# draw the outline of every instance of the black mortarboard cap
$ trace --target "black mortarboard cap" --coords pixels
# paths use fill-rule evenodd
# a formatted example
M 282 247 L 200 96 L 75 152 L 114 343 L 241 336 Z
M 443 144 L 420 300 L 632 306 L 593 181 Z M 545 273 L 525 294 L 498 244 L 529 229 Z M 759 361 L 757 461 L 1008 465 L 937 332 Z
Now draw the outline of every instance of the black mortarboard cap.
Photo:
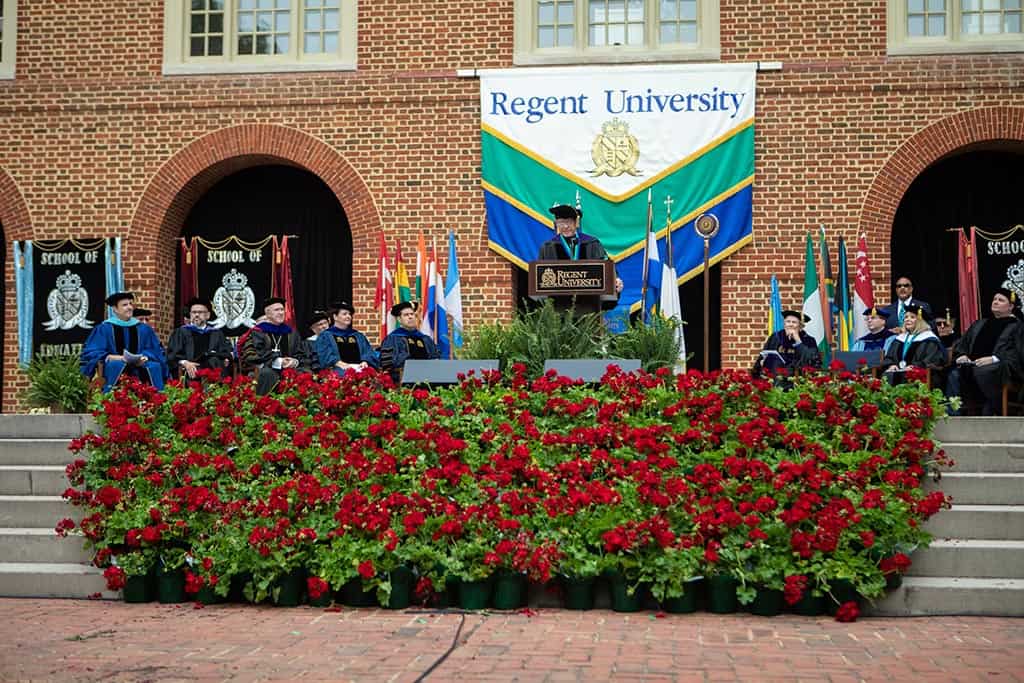
M 552 206 L 548 211 L 555 216 L 555 218 L 574 218 L 582 217 L 582 211 L 568 204 L 558 204 Z
M 791 310 L 782 310 L 782 318 L 790 317 L 794 317 L 800 320 L 805 324 L 811 321 L 811 317 L 799 311 Z
M 351 315 L 355 315 L 355 310 L 353 305 L 346 301 L 342 301 L 338 301 L 332 302 L 331 307 L 334 312 L 343 310 L 347 310 Z
M 203 306 L 211 313 L 213 313 L 213 308 L 211 303 L 209 300 L 199 297 L 193 297 L 186 302 L 185 307 L 186 315 L 194 305 L 199 305 Z
M 105 299 L 105 303 L 109 306 L 116 306 L 121 301 L 127 299 L 134 301 L 134 294 L 130 292 L 117 292 L 110 295 Z
M 265 309 L 272 305 L 277 304 L 281 304 L 283 305 L 287 302 L 284 298 L 272 296 L 265 299 L 262 306 L 264 310 Z

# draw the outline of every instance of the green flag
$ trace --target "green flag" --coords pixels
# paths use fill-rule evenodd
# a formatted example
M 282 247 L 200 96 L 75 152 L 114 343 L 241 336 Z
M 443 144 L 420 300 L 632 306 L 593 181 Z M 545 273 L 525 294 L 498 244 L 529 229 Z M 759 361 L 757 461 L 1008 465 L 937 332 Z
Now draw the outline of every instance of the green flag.
M 819 350 L 823 355 L 827 346 L 822 318 L 822 301 L 815 261 L 814 248 L 811 234 L 808 232 L 806 242 L 805 274 L 802 312 L 811 319 L 805 326 L 805 332 L 815 340 Z

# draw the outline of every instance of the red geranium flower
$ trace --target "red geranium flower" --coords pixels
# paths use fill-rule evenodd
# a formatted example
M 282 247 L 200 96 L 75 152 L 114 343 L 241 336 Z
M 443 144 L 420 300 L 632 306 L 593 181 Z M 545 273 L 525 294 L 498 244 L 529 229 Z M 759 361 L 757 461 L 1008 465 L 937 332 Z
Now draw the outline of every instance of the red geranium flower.
M 859 609 L 855 601 L 848 601 L 839 607 L 836 613 L 836 619 L 837 621 L 846 623 L 856 621 L 859 615 Z
M 373 563 L 369 560 L 365 560 L 358 565 L 358 572 L 363 578 L 368 580 L 373 578 L 376 573 Z

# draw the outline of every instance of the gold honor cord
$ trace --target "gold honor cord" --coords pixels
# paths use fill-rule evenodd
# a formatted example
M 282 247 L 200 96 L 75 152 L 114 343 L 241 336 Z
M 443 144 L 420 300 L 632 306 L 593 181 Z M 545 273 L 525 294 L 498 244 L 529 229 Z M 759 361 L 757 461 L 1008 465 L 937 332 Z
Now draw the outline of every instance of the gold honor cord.
M 90 242 L 80 241 L 73 238 L 67 238 L 59 241 L 55 246 L 42 246 L 39 241 L 32 241 L 33 247 L 44 252 L 54 252 L 63 249 L 69 243 L 76 248 L 82 251 L 90 251 L 101 247 L 105 247 L 106 238 L 98 238 Z
M 997 242 L 1005 241 L 1011 238 L 1015 232 L 1019 230 L 1024 231 L 1024 224 L 1018 224 L 1003 232 L 997 233 L 984 231 L 976 227 L 974 229 L 974 234 L 981 236 L 990 241 Z M 950 228 L 945 232 L 956 233 L 962 233 L 966 236 L 969 229 L 961 228 Z
M 209 241 L 197 236 L 192 238 L 198 243 L 209 250 L 215 251 L 223 249 L 233 241 L 238 244 L 241 248 L 248 250 L 260 250 L 276 237 L 271 235 L 258 242 L 245 242 L 236 235 L 233 235 L 216 242 Z M 184 242 L 186 238 L 178 238 Z
M 990 241 L 998 242 L 1005 241 L 1011 238 L 1015 232 L 1019 230 L 1024 231 L 1024 225 L 1019 224 L 1001 233 L 990 233 L 977 228 L 975 228 L 975 234 L 981 236 Z

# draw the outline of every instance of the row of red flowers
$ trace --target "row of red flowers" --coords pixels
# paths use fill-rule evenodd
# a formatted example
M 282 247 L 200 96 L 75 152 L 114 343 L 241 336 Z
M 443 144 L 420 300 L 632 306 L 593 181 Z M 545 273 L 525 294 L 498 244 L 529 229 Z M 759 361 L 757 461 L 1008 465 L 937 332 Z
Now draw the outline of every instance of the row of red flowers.
M 288 375 L 274 396 L 257 397 L 248 382 L 171 385 L 162 394 L 140 384 L 127 384 L 105 398 L 95 412 L 103 430 L 76 440 L 72 448 L 90 454 L 67 468 L 74 487 L 64 497 L 87 508 L 79 530 L 92 543 L 114 589 L 126 575 L 146 574 L 155 565 L 189 568 L 189 588 L 208 586 L 225 595 L 229 577 L 251 573 L 257 600 L 288 570 L 306 568 L 317 590 L 336 589 L 353 578 L 387 598 L 390 572 L 400 565 L 416 567 L 423 588 L 451 576 L 474 582 L 500 571 L 522 572 L 541 582 L 557 574 L 580 579 L 610 572 L 650 586 L 656 598 L 680 597 L 692 577 L 725 574 L 740 580 L 740 601 L 749 602 L 758 590 L 784 590 L 789 603 L 845 580 L 868 598 L 882 595 L 888 577 L 909 567 L 908 551 L 929 540 L 920 524 L 948 503 L 942 494 L 921 489 L 926 467 L 943 456 L 929 438 L 937 399 L 916 381 L 893 388 L 870 377 L 826 374 L 794 379 L 788 391 L 743 372 L 624 375 L 611 368 L 599 385 L 587 386 L 551 374 L 531 381 L 516 367 L 510 373 L 467 377 L 459 386 L 430 390 L 392 387 L 386 375 Z

